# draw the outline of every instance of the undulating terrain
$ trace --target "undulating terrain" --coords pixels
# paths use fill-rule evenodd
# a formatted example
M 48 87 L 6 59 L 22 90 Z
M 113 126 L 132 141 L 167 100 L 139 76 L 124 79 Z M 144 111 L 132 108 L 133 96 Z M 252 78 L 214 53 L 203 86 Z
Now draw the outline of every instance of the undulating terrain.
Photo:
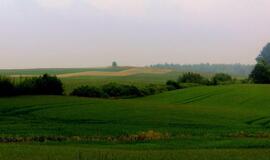
M 201 86 L 178 90 L 141 98 L 125 99 L 104 99 L 82 98 L 67 96 L 20 96 L 9 98 L 0 98 L 0 130 L 1 134 L 0 159 L 42 159 L 46 160 L 61 159 L 102 159 L 106 160 L 115 159 L 203 159 L 267 159 L 270 155 L 270 98 L 266 95 L 270 94 L 270 85 L 238 84 L 219 86 Z M 144 84 L 151 83 L 163 83 L 170 78 L 177 78 L 176 72 L 162 71 L 156 73 L 143 73 L 121 76 L 74 76 L 62 78 L 68 92 L 78 85 L 86 84 L 95 85 L 113 81 L 124 83 Z M 111 71 L 115 73 L 124 71 Z M 81 73 L 90 71 L 78 71 Z

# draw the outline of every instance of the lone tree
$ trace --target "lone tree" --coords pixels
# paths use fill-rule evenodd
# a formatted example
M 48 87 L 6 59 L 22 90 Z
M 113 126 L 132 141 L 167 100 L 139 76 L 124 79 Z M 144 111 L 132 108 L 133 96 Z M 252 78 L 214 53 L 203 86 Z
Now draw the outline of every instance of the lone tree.
M 257 63 L 254 68 L 249 77 L 254 83 L 263 84 L 269 84 L 270 82 L 270 43 L 268 43 L 263 49 L 258 57 L 256 58 L 257 62 Z
M 116 61 L 113 61 L 112 63 L 112 67 L 117 67 L 118 66 Z

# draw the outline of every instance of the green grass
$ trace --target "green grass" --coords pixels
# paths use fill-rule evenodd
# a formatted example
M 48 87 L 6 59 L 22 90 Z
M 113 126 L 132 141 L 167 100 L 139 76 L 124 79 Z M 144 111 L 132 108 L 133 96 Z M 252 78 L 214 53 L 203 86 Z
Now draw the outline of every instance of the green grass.
M 10 160 L 14 156 L 27 158 L 31 155 L 35 159 L 52 155 L 49 159 L 68 159 L 75 159 L 79 152 L 86 158 L 107 159 L 200 159 L 266 159 L 270 154 L 270 95 L 270 85 L 228 85 L 226 86 L 204 87 L 197 87 L 174 91 L 147 97 L 134 99 L 109 100 L 71 97 L 65 96 L 25 96 L 9 98 L 0 98 L 0 137 L 60 136 L 101 137 L 116 137 L 135 134 L 145 131 L 152 130 L 170 135 L 168 139 L 149 141 L 124 142 L 120 141 L 107 141 L 101 138 L 97 140 L 57 142 L 47 142 L 39 144 L 35 142 L 27 142 L 31 144 L 0 144 L 0 159 L 6 155 Z M 13 152 L 17 154 L 8 154 Z
M 0 145 L 0 160 L 23 160 L 21 159 L 29 160 L 57 160 L 61 159 L 66 160 L 162 160 L 166 159 L 177 160 L 181 159 L 190 160 L 230 160 L 268 160 L 270 155 L 270 149 L 203 149 L 171 150 L 132 150 L 103 148 L 101 149 L 96 148 L 92 148 L 88 146 L 71 146 L 37 145 Z

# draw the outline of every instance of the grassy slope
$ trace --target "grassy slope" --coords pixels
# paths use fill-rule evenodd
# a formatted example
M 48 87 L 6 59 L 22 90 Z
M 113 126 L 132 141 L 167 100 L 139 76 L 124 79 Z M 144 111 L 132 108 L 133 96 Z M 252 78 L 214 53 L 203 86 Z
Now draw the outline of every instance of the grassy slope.
M 1 116 L 0 129 L 3 134 L 27 134 L 41 135 L 45 134 L 78 135 L 118 135 L 124 132 L 134 133 L 151 129 L 163 131 L 167 131 L 173 134 L 184 133 L 195 135 L 200 135 L 206 132 L 214 134 L 241 130 L 250 131 L 267 131 L 270 111 L 270 97 L 265 96 L 269 92 L 270 86 L 258 85 L 232 85 L 234 86 L 211 87 L 199 87 L 178 91 L 169 92 L 162 94 L 138 99 L 116 100 L 89 99 L 87 98 L 47 96 L 34 96 L 10 98 L 0 98 L 0 108 Z
M 79 77 L 61 78 L 62 82 L 63 81 L 66 92 L 66 93 L 70 93 L 73 89 L 82 85 L 98 86 L 101 85 L 112 82 L 124 84 L 133 84 L 137 86 L 142 86 L 150 84 L 148 83 L 157 84 L 165 84 L 167 80 L 176 80 L 181 73 L 177 72 L 169 72 L 171 73 L 159 74 L 140 74 L 120 77 L 100 76 L 83 76 Z
M 269 138 L 270 112 L 270 97 L 264 95 L 268 95 L 270 91 L 270 86 L 266 85 L 233 85 L 231 86 L 207 87 L 199 87 L 178 91 L 169 92 L 162 94 L 138 99 L 118 100 L 106 100 L 70 97 L 44 96 L 34 96 L 10 98 L 0 98 L 0 105 L 1 118 L 0 125 L 0 132 L 4 135 L 72 135 L 115 136 L 128 133 L 132 134 L 137 132 L 151 130 L 170 133 L 171 140 L 132 144 L 104 143 L 106 144 L 90 143 L 83 145 L 92 154 L 97 153 L 90 148 L 101 148 L 101 153 L 104 148 L 110 150 L 112 147 L 121 153 L 118 157 L 126 154 L 137 157 L 141 154 L 149 154 L 145 151 L 136 151 L 139 149 L 151 149 L 149 155 L 153 154 L 154 159 L 159 159 L 163 154 L 171 156 L 170 151 L 163 151 L 169 149 L 178 149 L 173 155 L 184 158 L 190 156 L 190 159 L 196 159 L 196 155 L 206 155 L 210 156 L 214 159 L 220 156 L 222 152 L 226 153 L 223 158 L 237 157 L 234 159 L 261 158 L 269 154 L 269 150 L 261 148 L 270 148 Z M 12 152 L 12 146 L 0 145 L 8 150 L 1 153 Z M 28 151 L 23 149 L 25 147 L 31 148 L 33 146 L 18 146 L 27 156 Z M 50 154 L 54 150 L 47 146 L 42 146 Z M 70 148 L 75 155 L 76 149 L 70 143 Z M 53 145 L 60 152 L 64 152 L 61 147 Z M 233 137 L 229 135 L 239 133 L 244 133 Z M 161 148 L 163 152 L 154 153 Z M 183 153 L 183 149 L 188 149 L 188 152 Z M 116 151 L 111 150 L 108 154 L 112 154 Z M 242 148 L 254 148 L 249 150 Z M 253 156 L 247 156 L 253 152 Z M 217 148 L 220 150 L 211 150 Z M 36 149 L 31 150 L 33 153 Z M 87 151 L 83 151 L 86 155 Z M 81 144 L 76 144 L 82 147 Z

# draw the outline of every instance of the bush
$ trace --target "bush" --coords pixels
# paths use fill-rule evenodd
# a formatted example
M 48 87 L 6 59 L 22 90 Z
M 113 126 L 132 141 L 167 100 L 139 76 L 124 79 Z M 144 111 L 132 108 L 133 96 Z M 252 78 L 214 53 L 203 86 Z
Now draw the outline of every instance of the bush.
M 25 95 L 25 94 L 36 95 L 62 95 L 64 90 L 63 87 L 63 85 L 60 79 L 59 79 L 55 76 L 51 76 L 47 74 L 44 74 L 43 76 L 27 79 L 26 79 L 17 86 L 17 90 L 18 94 Z
M 123 85 L 115 83 L 111 83 L 104 85 L 102 88 L 103 92 L 109 96 L 110 97 L 123 97 L 138 96 L 142 96 L 142 94 L 140 90 L 136 87 L 132 85 Z
M 156 94 L 161 93 L 168 90 L 166 86 L 164 85 L 159 85 L 151 84 L 146 86 L 142 89 L 141 90 L 143 96 L 152 95 Z
M 170 91 L 173 90 L 181 89 L 182 87 L 178 84 L 180 83 L 175 82 L 177 81 L 170 80 L 166 82 L 167 89 Z
M 110 83 L 105 85 L 100 88 L 95 87 L 83 86 L 76 89 L 70 94 L 75 96 L 90 97 L 102 98 L 106 97 L 137 97 L 142 96 L 142 94 L 140 90 L 135 86 L 131 85 L 123 85 L 114 83 Z
M 9 96 L 15 95 L 15 87 L 11 80 L 11 79 L 4 77 L 0 77 L 0 97 Z
M 101 89 L 96 87 L 82 86 L 78 88 L 74 90 L 74 91 L 70 94 L 74 96 L 87 97 L 95 97 L 99 98 L 101 97 L 105 97 L 105 95 Z
M 204 78 L 204 77 L 197 73 L 188 72 L 186 73 L 185 73 L 181 76 L 178 78 L 178 83 L 194 83 L 203 84 L 207 84 L 208 82 L 208 80 Z
M 216 73 L 212 79 L 212 84 L 217 85 L 217 84 L 221 84 L 232 83 L 233 81 L 232 77 L 230 75 L 222 73 L 218 73 L 217 75 Z

